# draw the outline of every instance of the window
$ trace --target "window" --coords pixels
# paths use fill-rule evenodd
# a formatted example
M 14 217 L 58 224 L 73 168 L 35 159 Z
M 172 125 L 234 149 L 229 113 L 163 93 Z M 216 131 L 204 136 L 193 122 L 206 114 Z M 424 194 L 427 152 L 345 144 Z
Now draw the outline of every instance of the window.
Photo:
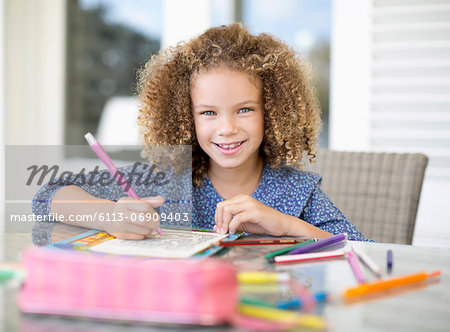
M 322 110 L 324 127 L 320 140 L 321 147 L 328 147 L 328 113 L 330 24 L 331 0 L 285 0 L 281 6 L 278 0 L 259 1 L 255 0 L 215 0 L 192 3 L 183 10 L 193 10 L 195 15 L 188 13 L 190 18 L 182 22 L 177 13 L 162 0 L 68 0 L 67 11 L 68 16 L 66 101 L 65 144 L 84 144 L 83 135 L 88 131 L 96 132 L 102 112 L 107 104 L 113 97 L 133 95 L 136 81 L 136 69 L 140 67 L 169 40 L 174 32 L 179 40 L 180 31 L 188 30 L 191 25 L 198 29 L 194 22 L 205 18 L 201 15 L 209 16 L 202 31 L 209 25 L 215 26 L 241 20 L 253 33 L 268 32 L 283 40 L 298 50 L 312 64 L 316 91 Z M 175 31 L 163 31 L 165 25 L 164 17 Z M 185 3 L 179 2 L 178 7 Z
M 328 147 L 329 81 L 330 44 L 331 10 L 331 0 L 286 0 L 281 3 L 277 0 L 267 0 L 263 1 L 253 0 L 242 0 L 242 22 L 254 33 L 266 32 L 274 35 L 296 49 L 311 64 L 316 92 L 322 110 L 323 130 L 320 139 L 320 147 Z
M 67 42 L 67 66 L 65 140 L 65 144 L 85 144 L 83 137 L 87 131 L 96 132 L 101 113 L 107 101 L 114 96 L 133 96 L 136 79 L 136 69 L 143 65 L 148 58 L 160 49 L 161 39 L 161 22 L 162 0 L 69 0 L 67 6 L 68 37 Z

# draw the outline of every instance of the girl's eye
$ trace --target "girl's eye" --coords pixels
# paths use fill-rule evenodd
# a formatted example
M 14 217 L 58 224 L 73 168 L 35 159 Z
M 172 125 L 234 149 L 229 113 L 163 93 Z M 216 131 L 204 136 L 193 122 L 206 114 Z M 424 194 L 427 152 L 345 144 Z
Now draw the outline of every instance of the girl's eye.
M 241 108 L 239 111 L 239 113 L 247 113 L 251 111 L 252 111 L 252 109 L 247 107 L 243 107 L 245 108 Z
M 213 115 L 217 114 L 213 111 L 205 111 L 200 114 L 205 115 L 211 116 L 209 115 Z

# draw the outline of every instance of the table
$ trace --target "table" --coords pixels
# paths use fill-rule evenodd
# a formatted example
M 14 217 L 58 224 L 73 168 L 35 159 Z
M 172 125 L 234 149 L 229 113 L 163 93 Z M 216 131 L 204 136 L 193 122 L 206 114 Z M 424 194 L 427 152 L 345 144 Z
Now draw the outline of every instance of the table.
M 420 289 L 409 288 L 403 293 L 370 301 L 350 305 L 334 302 L 325 304 L 321 310 L 329 325 L 329 331 L 450 331 L 450 249 L 420 247 L 404 245 L 375 243 L 351 242 L 353 246 L 358 246 L 383 267 L 383 276 L 387 276 L 385 266 L 387 249 L 393 250 L 394 262 L 392 277 L 424 270 L 441 270 L 442 274 L 439 282 Z M 332 293 L 336 293 L 348 287 L 355 286 L 356 282 L 348 263 L 344 260 L 332 260 L 319 262 L 293 264 L 278 266 L 266 263 L 263 255 L 280 247 L 277 246 L 235 246 L 221 258 L 237 265 L 241 269 L 272 270 L 289 270 L 310 289 L 323 288 Z M 17 290 L 9 288 L 0 288 L 0 316 L 4 331 L 67 331 L 123 331 L 180 331 L 180 326 L 164 327 L 153 325 L 118 324 L 88 320 L 62 318 L 50 316 L 21 314 L 14 303 Z M 4 238 L 5 256 L 8 260 L 19 261 L 20 251 L 31 244 L 31 234 L 16 234 L 6 233 Z M 61 224 L 52 231 L 52 242 L 86 231 L 86 229 Z M 226 326 L 216 327 L 195 327 L 187 328 L 193 331 L 242 331 L 239 329 Z M 364 270 L 366 276 L 373 279 L 368 270 Z

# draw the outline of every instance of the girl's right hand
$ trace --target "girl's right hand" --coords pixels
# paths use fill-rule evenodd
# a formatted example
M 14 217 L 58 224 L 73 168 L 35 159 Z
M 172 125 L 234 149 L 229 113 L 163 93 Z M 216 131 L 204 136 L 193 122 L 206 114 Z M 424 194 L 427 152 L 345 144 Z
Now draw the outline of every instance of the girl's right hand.
M 112 218 L 108 221 L 103 221 L 103 229 L 110 234 L 120 239 L 131 240 L 141 240 L 150 234 L 160 226 L 159 219 L 159 214 L 153 209 L 163 204 L 164 198 L 160 196 L 154 197 L 147 197 L 139 200 L 128 197 L 123 197 L 114 203 L 111 213 Z

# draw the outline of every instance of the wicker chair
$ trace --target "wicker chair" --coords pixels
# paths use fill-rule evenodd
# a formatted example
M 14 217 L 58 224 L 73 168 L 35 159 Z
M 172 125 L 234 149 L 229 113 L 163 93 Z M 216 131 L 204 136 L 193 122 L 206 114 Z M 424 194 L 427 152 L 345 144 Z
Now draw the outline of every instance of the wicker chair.
M 317 155 L 315 164 L 305 163 L 305 170 L 316 172 L 322 176 L 322 189 L 347 217 L 366 237 L 379 242 L 406 244 L 411 244 L 414 230 L 417 211 L 425 170 L 428 162 L 427 156 L 420 154 L 374 153 L 343 152 L 326 150 L 320 150 Z

